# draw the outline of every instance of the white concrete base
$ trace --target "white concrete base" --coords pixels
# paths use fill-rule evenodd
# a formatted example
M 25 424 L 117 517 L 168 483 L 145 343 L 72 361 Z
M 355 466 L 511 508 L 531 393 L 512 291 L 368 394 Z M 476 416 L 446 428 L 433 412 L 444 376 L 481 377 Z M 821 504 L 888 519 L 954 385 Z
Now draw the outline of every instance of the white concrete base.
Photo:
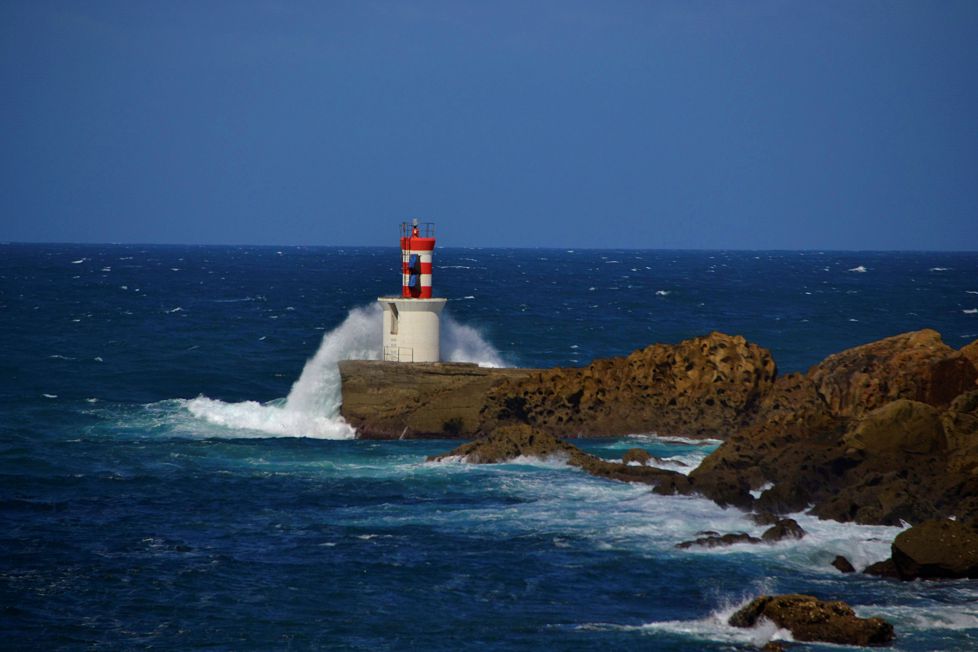
M 427 299 L 394 297 L 382 297 L 377 298 L 383 309 L 383 360 L 405 362 L 440 362 L 440 314 L 447 300 L 443 298 L 431 298 Z

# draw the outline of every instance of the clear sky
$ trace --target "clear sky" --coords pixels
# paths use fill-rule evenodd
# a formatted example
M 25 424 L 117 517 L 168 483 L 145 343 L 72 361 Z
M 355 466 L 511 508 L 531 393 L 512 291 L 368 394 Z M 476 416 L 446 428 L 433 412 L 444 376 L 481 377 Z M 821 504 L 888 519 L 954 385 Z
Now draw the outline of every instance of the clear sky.
M 978 249 L 978 1 L 579 2 L 575 0 L 491 2 L 169 0 L 108 2 L 1 0 L 0 5 L 0 241 L 396 245 L 397 223 L 414 216 L 436 223 L 441 245 L 482 246 L 792 249 Z

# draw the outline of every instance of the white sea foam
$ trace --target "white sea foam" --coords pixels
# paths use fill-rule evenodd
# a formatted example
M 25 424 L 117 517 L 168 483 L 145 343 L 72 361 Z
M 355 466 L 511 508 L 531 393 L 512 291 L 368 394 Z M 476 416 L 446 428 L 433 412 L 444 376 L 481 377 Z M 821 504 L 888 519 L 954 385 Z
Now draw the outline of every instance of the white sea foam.
M 950 269 L 951 268 L 943 267 L 933 267 L 929 269 L 929 271 L 934 272 L 940 272 L 949 271 Z
M 670 293 L 670 291 L 664 290 L 658 290 L 654 293 L 658 296 L 668 296 Z
M 331 439 L 347 439 L 355 436 L 355 430 L 339 414 L 341 399 L 341 385 L 337 362 L 347 359 L 380 359 L 382 349 L 382 312 L 378 303 L 354 309 L 338 327 L 324 335 L 318 351 L 305 365 L 286 398 L 263 404 L 255 401 L 229 403 L 204 396 L 179 402 L 193 416 L 207 423 L 240 432 L 233 436 L 298 436 Z M 505 366 L 496 350 L 472 327 L 460 324 L 444 313 L 442 319 L 441 356 L 444 361 L 471 362 L 490 367 Z M 228 435 L 227 431 L 207 435 Z
M 975 309 L 964 309 L 961 311 L 965 314 L 978 314 L 978 308 L 973 308 Z
M 748 644 L 759 647 L 773 640 L 794 641 L 790 631 L 779 628 L 768 619 L 761 619 L 754 628 L 737 628 L 728 624 L 729 618 L 739 609 L 747 604 L 753 598 L 747 598 L 742 603 L 725 605 L 701 619 L 664 621 L 648 623 L 638 628 L 650 632 L 663 632 L 705 641 L 716 641 L 732 644 Z
M 867 272 L 867 268 L 861 265 L 858 266 L 853 268 L 848 269 L 849 272 L 863 273 Z

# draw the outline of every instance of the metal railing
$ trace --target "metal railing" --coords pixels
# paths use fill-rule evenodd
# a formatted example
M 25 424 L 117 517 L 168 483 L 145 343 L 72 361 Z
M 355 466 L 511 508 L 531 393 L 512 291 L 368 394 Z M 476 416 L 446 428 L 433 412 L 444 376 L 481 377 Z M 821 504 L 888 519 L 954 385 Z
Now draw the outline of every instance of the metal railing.
M 401 238 L 412 237 L 435 238 L 434 222 L 418 222 L 416 225 L 412 222 L 402 222 L 400 226 Z M 418 228 L 418 234 L 414 237 L 413 230 L 415 226 Z
M 403 362 L 413 362 L 413 347 L 400 347 L 396 345 L 391 345 L 384 348 L 384 361 Z

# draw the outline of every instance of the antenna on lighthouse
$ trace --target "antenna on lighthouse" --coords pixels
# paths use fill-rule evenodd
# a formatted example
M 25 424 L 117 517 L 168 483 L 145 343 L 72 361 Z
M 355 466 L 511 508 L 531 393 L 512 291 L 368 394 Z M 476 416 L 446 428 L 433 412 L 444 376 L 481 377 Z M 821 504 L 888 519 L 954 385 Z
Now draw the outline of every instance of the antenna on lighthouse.
M 410 223 L 402 221 L 400 237 L 402 287 L 400 297 L 388 296 L 377 298 L 383 309 L 383 347 L 385 360 L 399 362 L 438 362 L 440 358 L 440 314 L 446 303 L 446 299 L 432 297 L 432 261 L 435 244 L 433 223 L 421 223 L 418 218 L 413 218 Z

